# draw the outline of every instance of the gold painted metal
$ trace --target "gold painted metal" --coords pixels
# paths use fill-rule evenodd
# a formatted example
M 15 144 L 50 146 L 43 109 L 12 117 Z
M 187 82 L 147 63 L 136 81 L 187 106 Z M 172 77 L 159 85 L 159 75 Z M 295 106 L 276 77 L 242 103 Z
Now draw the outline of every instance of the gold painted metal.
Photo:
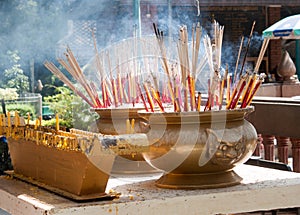
M 12 128 L 17 131 L 12 133 L 13 135 L 8 137 L 8 144 L 14 171 L 13 176 L 29 182 L 43 187 L 51 191 L 75 200 L 83 200 L 96 199 L 109 196 L 105 192 L 110 173 L 116 156 L 108 150 L 95 150 L 91 152 L 89 156 L 77 147 L 73 148 L 64 148 L 45 143 L 43 140 L 43 131 L 37 131 L 26 127 Z M 52 134 L 53 138 L 64 138 L 61 136 Z M 31 138 L 37 135 L 36 139 Z M 101 147 L 97 145 L 96 149 Z
M 160 113 L 151 113 L 143 111 L 139 111 L 139 115 L 147 121 L 147 125 L 144 128 L 150 142 L 150 151 L 142 154 L 148 163 L 156 168 L 163 170 L 165 173 L 156 183 L 157 187 L 176 189 L 218 188 L 235 185 L 240 183 L 242 178 L 235 173 L 232 169 L 237 165 L 243 163 L 250 157 L 255 149 L 256 145 L 257 134 L 255 129 L 249 122 L 244 119 L 245 115 L 253 111 L 253 106 L 241 109 L 199 112 L 184 112 L 176 113 L 172 112 Z
M 98 132 L 105 134 L 113 135 L 124 134 L 128 133 L 128 128 L 125 121 L 129 119 L 131 125 L 132 120 L 134 120 L 134 129 L 130 131 L 133 133 L 141 133 L 142 131 L 140 123 L 146 121 L 140 117 L 137 112 L 145 109 L 139 105 L 138 107 L 122 108 L 104 108 L 90 109 L 97 113 L 100 117 L 97 121 Z M 112 169 L 112 174 L 145 174 L 150 173 L 161 172 L 154 168 L 147 163 L 142 155 L 142 152 L 136 153 L 123 154 L 116 157 L 115 162 Z

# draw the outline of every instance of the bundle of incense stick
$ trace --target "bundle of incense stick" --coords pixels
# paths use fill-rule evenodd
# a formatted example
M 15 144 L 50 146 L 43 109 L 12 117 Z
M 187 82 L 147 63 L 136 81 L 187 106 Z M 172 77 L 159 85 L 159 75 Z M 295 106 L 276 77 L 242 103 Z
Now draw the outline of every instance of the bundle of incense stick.
M 192 42 L 191 46 L 192 50 L 191 51 L 192 55 L 190 61 L 189 56 L 188 32 L 186 26 L 182 26 L 179 31 L 179 40 L 177 44 L 177 48 L 180 65 L 181 77 L 181 86 L 182 84 L 184 98 L 183 99 L 183 104 L 181 104 L 182 99 L 179 97 L 180 93 L 180 89 L 177 87 L 174 88 L 175 94 L 177 99 L 174 103 L 175 106 L 183 106 L 183 110 L 186 111 L 193 110 L 197 109 L 196 104 L 195 81 L 196 75 L 202 70 L 197 70 L 198 63 L 198 59 L 200 47 L 200 41 L 202 34 L 202 29 L 199 22 L 196 27 L 196 29 L 193 25 L 192 32 Z M 176 78 L 174 78 L 174 83 L 176 87 L 179 84 L 176 82 Z M 188 105 L 188 99 L 191 102 Z M 191 67 L 189 66 L 191 61 Z M 178 107 L 176 110 L 179 111 Z
M 217 71 L 215 71 L 213 77 L 213 78 L 208 80 L 208 97 L 207 102 L 204 109 L 206 112 L 206 110 L 210 110 L 214 108 L 216 102 L 216 106 L 219 107 L 219 97 L 218 92 L 220 81 L 221 80 L 220 73 Z
M 196 26 L 196 29 L 193 25 L 192 38 L 192 76 L 194 80 L 196 78 L 197 70 L 197 66 L 199 53 L 200 47 L 200 42 L 202 34 L 202 27 L 200 26 L 200 22 L 198 22 Z M 196 31 L 196 36 L 195 34 Z
M 228 64 L 226 64 L 226 69 L 223 77 L 221 78 L 219 86 L 219 110 L 221 110 L 223 105 L 223 101 L 224 97 L 226 84 L 229 82 L 227 82 L 228 74 Z
M 205 35 L 204 40 L 204 45 L 207 58 L 210 69 L 211 75 L 210 77 L 213 78 L 215 70 L 216 71 L 220 71 L 221 67 L 221 61 L 222 45 L 224 29 L 224 26 L 220 26 L 218 22 L 215 19 L 214 21 L 214 33 L 212 39 L 211 39 L 209 35 Z
M 246 60 L 247 56 L 251 41 L 255 25 L 256 22 L 254 21 L 252 25 L 252 26 L 249 37 L 248 39 L 246 48 L 243 60 L 239 74 L 239 78 L 241 77 L 243 73 L 244 67 Z
M 153 26 L 154 30 L 157 40 L 158 44 L 161 54 L 162 58 L 161 58 L 163 63 L 162 65 L 165 72 L 167 76 L 168 80 L 167 84 L 170 95 L 171 95 L 172 100 L 173 104 L 175 100 L 174 93 L 172 85 L 171 77 L 169 69 L 169 67 L 166 54 L 166 49 L 164 43 L 164 38 L 163 31 L 160 31 L 157 27 L 155 23 L 153 23 Z
M 236 80 L 236 76 L 237 72 L 240 59 L 240 57 L 243 45 L 244 39 L 244 38 L 242 35 L 240 45 L 237 58 L 236 62 L 236 66 L 234 72 L 234 76 L 233 74 L 234 79 L 233 81 L 235 84 Z
M 213 55 L 212 45 L 210 37 L 207 35 L 205 35 L 203 40 L 204 44 L 204 45 L 207 61 L 209 68 L 210 71 L 209 71 L 211 75 L 210 74 L 210 78 L 212 78 L 215 70 L 214 71 Z
M 226 109 L 233 109 L 237 107 L 238 103 L 240 103 L 240 108 L 244 108 L 248 106 L 251 102 L 255 94 L 264 80 L 266 75 L 263 73 L 258 76 L 258 71 L 264 55 L 268 45 L 269 39 L 264 39 L 259 55 L 257 62 L 254 69 L 252 73 L 248 71 L 243 75 L 243 69 L 248 49 L 249 49 L 252 36 L 255 24 L 254 20 L 248 40 L 246 50 L 244 56 L 243 62 L 241 66 L 241 69 L 239 73 L 236 72 L 238 67 L 240 54 L 242 47 L 244 37 L 242 37 L 240 47 L 236 64 L 232 86 L 232 93 L 231 90 L 230 82 L 227 81 L 227 93 L 226 100 L 227 102 Z
M 188 97 L 187 80 L 190 75 L 189 59 L 188 50 L 188 37 L 187 28 L 188 27 L 184 26 L 180 28 L 180 37 L 178 45 L 178 54 L 180 63 L 181 73 L 181 83 L 183 87 L 184 97 L 184 111 L 188 111 Z M 191 86 L 189 86 L 189 89 L 191 89 Z M 191 97 L 190 97 L 191 99 L 193 98 Z M 192 109 L 194 108 L 192 107 L 191 107 Z
M 191 73 L 188 77 L 188 82 L 190 93 L 190 104 L 192 112 L 194 109 L 195 108 L 200 110 L 199 104 L 200 106 L 199 100 L 201 100 L 201 94 L 202 93 L 198 94 L 198 104 L 196 108 L 196 103 L 195 98 L 196 100 L 195 89 L 195 83 L 196 75 L 198 75 L 201 70 L 197 70 L 198 64 L 198 59 L 200 47 L 200 42 L 202 34 L 202 29 L 200 25 L 200 22 L 198 22 L 196 26 L 196 30 L 195 31 L 193 26 L 192 37 L 192 68 Z M 196 31 L 196 36 L 195 34 Z
M 46 68 L 50 71 L 56 76 L 65 84 L 73 91 L 79 96 L 92 107 L 95 107 L 94 103 L 87 98 L 82 91 L 81 91 L 75 87 L 75 86 L 53 63 L 46 61 L 45 60 L 44 64 Z
M 210 110 L 214 107 L 215 103 L 219 110 L 221 110 L 223 106 L 223 100 L 225 93 L 225 87 L 226 89 L 226 109 L 233 109 L 237 108 L 240 102 L 240 108 L 244 108 L 248 106 L 251 102 L 255 94 L 259 88 L 263 81 L 265 76 L 264 74 L 257 75 L 256 71 L 251 74 L 248 72 L 242 76 L 238 83 L 233 85 L 233 90 L 231 93 L 231 82 L 232 78 L 230 74 L 228 74 L 228 68 L 226 68 L 224 76 L 221 76 L 216 70 L 212 80 L 209 80 L 208 86 L 209 86 L 207 103 L 204 110 Z
M 214 32 L 212 40 L 207 34 L 204 38 L 204 44 L 206 55 L 208 60 L 208 64 L 210 69 L 210 77 L 208 85 L 209 85 L 208 95 L 208 99 L 204 110 L 210 110 L 214 107 L 215 103 L 218 108 L 220 108 L 220 102 L 222 105 L 223 97 L 223 92 L 221 93 L 222 92 L 224 88 L 224 84 L 223 87 L 220 75 L 221 63 L 222 44 L 223 38 L 224 26 L 220 26 L 218 22 L 214 19 Z M 225 77 L 224 79 L 224 83 L 225 85 Z
M 214 60 L 215 68 L 213 69 L 219 71 L 221 67 L 221 62 L 222 44 L 223 38 L 224 26 L 220 26 L 219 24 L 215 19 L 214 22 L 214 43 L 213 47 L 214 49 L 213 51 L 215 59 Z
M 66 60 L 59 58 L 58 61 L 66 70 L 81 86 L 84 90 L 84 92 L 80 89 L 76 88 L 76 86 L 65 76 L 61 70 L 52 63 L 48 61 L 44 62 L 45 67 L 49 70 L 56 76 L 73 91 L 85 101 L 89 105 L 94 108 L 107 108 L 113 104 L 116 108 L 120 103 L 122 103 L 124 98 L 123 94 L 121 96 L 121 92 L 123 93 L 122 86 L 124 84 L 120 75 L 115 79 L 110 72 L 111 78 L 109 82 L 104 78 L 103 69 L 100 58 L 96 54 L 96 66 L 97 70 L 101 76 L 100 86 L 93 81 L 95 80 L 89 81 L 83 73 L 77 61 L 70 48 L 68 47 L 65 54 Z M 102 91 L 102 101 L 98 95 L 98 91 L 99 87 Z M 131 79 L 130 82 L 134 82 Z M 85 95 L 87 93 L 88 97 Z M 108 61 L 109 63 L 109 56 Z
M 239 101 L 240 103 L 240 108 L 246 108 L 251 102 L 253 98 L 263 81 L 266 75 L 263 73 L 259 75 L 258 76 L 255 72 L 251 75 L 247 73 L 243 75 L 234 89 L 228 103 L 227 102 L 226 109 L 235 109 L 238 105 Z
M 109 50 L 105 50 L 99 53 L 97 47 L 95 36 L 92 33 L 94 44 L 96 77 L 94 73 L 91 77 L 94 79 L 89 80 L 80 67 L 78 62 L 68 46 L 63 60 L 59 57 L 58 61 L 65 70 L 81 85 L 79 89 L 52 63 L 46 61 L 45 66 L 93 108 L 117 108 L 120 106 L 133 107 L 138 103 L 144 106 L 145 110 L 153 112 L 159 110 L 164 113 L 166 104 L 172 103 L 175 112 L 188 111 L 201 111 L 201 92 L 196 92 L 196 88 L 195 83 L 197 78 L 207 62 L 209 67 L 208 90 L 208 100 L 203 110 L 222 110 L 224 102 L 224 97 L 226 97 L 226 109 L 233 109 L 237 107 L 239 103 L 241 108 L 246 107 L 252 99 L 263 79 L 256 74 L 269 40 L 265 40 L 262 47 L 259 59 L 253 74 L 247 73 L 242 76 L 237 83 L 231 83 L 232 78 L 229 74 L 227 66 L 224 73 L 221 69 L 222 44 L 224 28 L 214 21 L 212 38 L 207 35 L 202 36 L 202 29 L 199 23 L 193 25 L 192 30 L 191 42 L 189 42 L 188 28 L 182 25 L 179 29 L 179 39 L 177 45 L 178 58 L 172 60 L 168 54 L 164 41 L 164 35 L 154 23 L 153 25 L 155 36 L 154 40 L 143 40 L 134 38 L 132 42 L 128 41 Z M 204 57 L 199 57 L 201 41 L 204 45 Z M 149 49 L 156 54 L 151 57 L 146 53 Z M 138 47 L 141 47 L 141 52 L 146 54 L 137 58 L 139 54 Z M 163 73 L 159 72 L 162 67 Z
M 258 72 L 260 66 L 266 50 L 270 39 L 269 38 L 265 38 L 263 41 L 261 49 L 258 57 L 257 62 L 254 69 L 254 72 Z
M 231 87 L 231 77 L 228 73 L 228 69 L 226 69 L 223 77 L 221 79 L 219 71 L 220 67 L 221 43 L 220 38 L 222 38 L 223 28 L 220 28 L 218 24 L 215 23 L 214 37 L 212 40 L 207 34 L 204 38 L 204 44 L 206 55 L 208 59 L 208 63 L 211 73 L 210 80 L 208 80 L 208 99 L 204 110 L 211 110 L 214 106 L 215 102 L 221 111 L 224 95 L 224 88 L 227 87 L 226 94 L 226 109 L 236 109 L 240 102 L 240 108 L 244 108 L 248 106 L 251 102 L 255 94 L 264 80 L 265 74 L 257 75 L 257 73 L 267 47 L 269 40 L 265 39 L 263 42 L 257 63 L 251 76 L 249 71 L 242 75 L 243 71 L 243 68 L 251 40 L 255 24 L 255 22 L 253 22 L 244 57 L 240 72 L 236 75 L 244 37 L 242 37 L 235 69 L 234 74 L 234 79 Z M 237 82 L 237 77 L 239 78 Z

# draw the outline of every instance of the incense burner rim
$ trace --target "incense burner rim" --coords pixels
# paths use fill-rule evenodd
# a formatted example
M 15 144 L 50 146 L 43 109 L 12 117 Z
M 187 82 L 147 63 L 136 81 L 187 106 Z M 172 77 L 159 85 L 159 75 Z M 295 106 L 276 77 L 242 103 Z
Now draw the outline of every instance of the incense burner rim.
M 90 109 L 91 111 L 96 113 L 102 118 L 111 118 L 112 114 L 114 117 L 125 118 L 137 118 L 139 117 L 137 113 L 139 111 L 145 109 L 142 107 L 119 107 L 115 108 L 92 108 Z M 126 114 L 127 113 L 129 114 Z
M 179 112 L 173 112 L 175 111 L 170 112 L 166 111 L 167 112 L 146 112 L 145 110 L 141 110 L 137 112 L 138 116 L 148 121 L 149 121 L 151 117 L 151 122 L 155 124 L 159 122 L 161 118 L 162 118 L 169 122 L 173 121 L 174 122 L 185 124 L 189 124 L 193 121 L 196 122 L 201 120 L 202 123 L 206 122 L 210 122 L 213 118 L 214 122 L 222 121 L 226 120 L 227 121 L 233 121 L 240 120 L 244 119 L 245 116 L 249 114 L 255 110 L 254 106 L 249 106 L 245 108 L 226 110 L 215 110 L 205 111 L 197 112 L 199 111 Z M 192 119 L 190 120 L 192 121 L 184 120 L 180 120 L 184 118 Z

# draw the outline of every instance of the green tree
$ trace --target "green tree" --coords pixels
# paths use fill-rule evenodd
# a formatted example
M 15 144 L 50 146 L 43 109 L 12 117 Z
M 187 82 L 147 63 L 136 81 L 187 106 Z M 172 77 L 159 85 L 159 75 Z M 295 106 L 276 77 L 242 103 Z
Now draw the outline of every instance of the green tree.
M 0 99 L 9 100 L 14 100 L 18 98 L 19 96 L 17 92 L 17 89 L 13 88 L 6 88 L 4 89 L 0 88 Z
M 18 54 L 18 51 L 8 51 L 7 54 L 9 58 L 10 66 L 10 68 L 5 69 L 4 72 L 2 80 L 2 84 L 4 88 L 13 88 L 17 89 L 18 93 L 20 94 L 23 92 L 28 92 L 29 90 L 29 80 L 28 76 L 25 75 L 23 69 L 21 69 L 21 65 L 19 64 L 20 58 Z

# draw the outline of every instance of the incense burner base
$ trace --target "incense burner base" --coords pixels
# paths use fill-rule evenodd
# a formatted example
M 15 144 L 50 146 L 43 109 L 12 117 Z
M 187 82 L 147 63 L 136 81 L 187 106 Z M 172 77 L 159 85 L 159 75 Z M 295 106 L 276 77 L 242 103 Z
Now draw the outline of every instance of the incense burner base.
M 241 180 L 243 179 L 232 170 L 231 171 L 211 173 L 207 174 L 175 174 L 171 173 L 167 174 L 164 175 L 155 182 L 156 187 L 171 189 L 200 189 L 219 188 L 232 186 L 240 184 Z
M 149 165 L 144 159 L 136 160 L 132 160 L 119 156 L 117 156 L 115 160 L 114 164 L 112 168 L 111 174 L 112 176 L 117 175 L 137 174 L 147 174 L 152 173 L 163 172 L 161 171 L 156 169 Z
M 17 174 L 13 171 L 5 171 L 6 174 L 12 177 L 31 184 L 36 186 L 54 193 L 61 196 L 78 202 L 94 200 L 111 200 L 115 198 L 117 194 L 108 194 L 104 192 L 95 193 L 83 195 L 76 195 L 72 193 L 67 191 L 41 182 L 30 177 L 27 177 L 23 175 L 19 174 Z

